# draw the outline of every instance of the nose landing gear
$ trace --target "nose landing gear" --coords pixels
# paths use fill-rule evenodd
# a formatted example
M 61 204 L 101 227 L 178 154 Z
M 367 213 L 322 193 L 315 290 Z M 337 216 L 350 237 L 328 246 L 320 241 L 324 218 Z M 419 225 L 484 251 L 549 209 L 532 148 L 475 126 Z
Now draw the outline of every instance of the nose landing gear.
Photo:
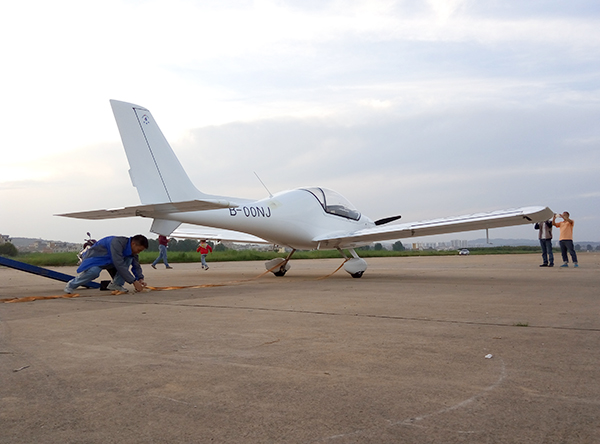
M 353 257 L 349 259 L 339 247 L 338 250 L 347 261 L 344 264 L 344 270 L 350 274 L 354 278 L 360 278 L 367 269 L 367 262 L 363 259 L 359 257 L 356 253 L 354 249 L 348 249 Z

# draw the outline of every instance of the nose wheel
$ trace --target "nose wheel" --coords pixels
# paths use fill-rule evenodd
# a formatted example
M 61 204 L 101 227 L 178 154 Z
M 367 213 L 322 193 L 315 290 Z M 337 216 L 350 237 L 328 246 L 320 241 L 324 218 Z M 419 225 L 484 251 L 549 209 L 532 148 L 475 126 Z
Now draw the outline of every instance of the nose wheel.
M 353 257 L 349 259 L 339 247 L 338 250 L 347 260 L 344 264 L 344 270 L 348 273 L 354 278 L 361 278 L 366 270 L 367 268 L 367 262 L 363 259 L 359 257 L 353 249 L 349 249 L 349 250 Z

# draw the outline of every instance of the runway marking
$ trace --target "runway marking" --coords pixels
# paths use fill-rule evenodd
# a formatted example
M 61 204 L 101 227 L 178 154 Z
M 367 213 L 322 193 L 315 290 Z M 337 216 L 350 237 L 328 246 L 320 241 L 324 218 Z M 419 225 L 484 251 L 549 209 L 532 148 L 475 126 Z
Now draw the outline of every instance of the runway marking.
M 495 382 L 469 398 L 462 401 L 449 407 L 446 407 L 437 411 L 419 416 L 396 421 L 388 420 L 386 425 L 367 428 L 347 433 L 329 436 L 312 442 L 319 442 L 330 441 L 342 438 L 346 438 L 352 436 L 356 436 L 379 429 L 397 426 L 404 426 L 425 427 L 417 424 L 418 422 L 446 413 L 463 408 L 478 399 L 500 386 L 506 377 L 506 367 L 504 362 L 500 357 L 501 367 L 500 375 Z M 456 431 L 456 433 L 467 434 L 478 433 L 471 431 Z
M 471 403 L 482 396 L 498 387 L 503 382 L 506 377 L 506 370 L 504 361 L 500 357 L 501 365 L 501 373 L 497 381 L 491 385 L 485 388 L 480 392 L 465 400 L 450 407 L 444 408 L 432 413 L 413 418 L 405 419 L 405 420 L 392 423 L 389 425 L 412 425 L 416 422 L 441 414 L 461 408 Z

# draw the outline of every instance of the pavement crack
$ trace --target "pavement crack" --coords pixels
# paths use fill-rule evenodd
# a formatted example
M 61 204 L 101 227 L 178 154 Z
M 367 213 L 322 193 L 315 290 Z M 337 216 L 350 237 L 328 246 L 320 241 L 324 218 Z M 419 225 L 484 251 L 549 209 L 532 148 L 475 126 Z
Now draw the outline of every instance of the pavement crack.
M 500 327 L 523 328 L 522 326 L 511 323 L 457 320 L 447 319 L 438 319 L 432 318 L 388 315 L 384 315 L 364 313 L 352 313 L 332 312 L 316 310 L 309 310 L 274 308 L 249 306 L 227 305 L 195 304 L 186 303 L 164 302 L 130 301 L 111 301 L 87 300 L 90 302 L 101 302 L 115 304 L 136 304 L 181 307 L 213 309 L 248 310 L 271 312 L 292 313 L 312 315 L 333 316 L 341 316 L 379 319 L 422 322 L 439 323 L 462 325 L 489 326 Z M 567 327 L 547 325 L 528 325 L 527 328 L 532 329 L 543 329 L 572 331 L 595 332 L 600 332 L 600 328 Z

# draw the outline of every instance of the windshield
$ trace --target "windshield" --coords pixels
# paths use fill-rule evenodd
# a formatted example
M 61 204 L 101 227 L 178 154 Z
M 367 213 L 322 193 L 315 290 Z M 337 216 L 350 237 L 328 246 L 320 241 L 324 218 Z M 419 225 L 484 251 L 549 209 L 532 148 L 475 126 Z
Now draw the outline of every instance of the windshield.
M 303 190 L 307 191 L 317 198 L 323 208 L 327 213 L 343 217 L 354 220 L 359 220 L 361 215 L 351 203 L 338 193 L 330 189 L 319 187 L 311 187 L 309 188 L 303 188 Z

